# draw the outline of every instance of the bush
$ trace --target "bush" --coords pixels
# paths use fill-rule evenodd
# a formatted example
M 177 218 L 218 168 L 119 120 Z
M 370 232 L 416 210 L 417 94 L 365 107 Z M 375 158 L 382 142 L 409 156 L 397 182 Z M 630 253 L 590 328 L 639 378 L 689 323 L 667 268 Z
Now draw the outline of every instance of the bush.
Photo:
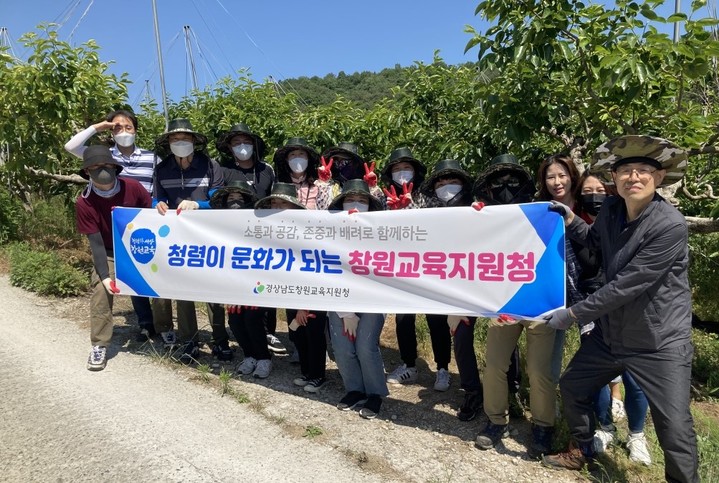
M 62 296 L 62 297 L 79 295 L 88 289 L 88 278 L 85 274 L 61 260 L 58 255 L 52 252 L 34 250 L 24 243 L 12 244 L 8 249 L 11 267 L 10 272 L 10 280 L 11 284 L 42 295 Z
M 705 384 L 708 393 L 715 396 L 719 395 L 719 336 L 699 330 L 693 329 L 693 341 L 695 350 L 692 371 L 693 379 L 702 384 Z
M 73 204 L 68 204 L 65 196 L 54 196 L 46 200 L 39 200 L 33 203 L 33 210 L 24 215 L 19 231 L 19 239 L 29 243 L 38 248 L 47 250 L 72 247 L 76 248 L 81 246 L 83 236 L 77 233 Z
M 18 239 L 19 228 L 23 217 L 23 207 L 19 200 L 14 196 L 4 187 L 0 186 L 0 245 Z
M 719 286 L 719 234 L 713 232 L 712 234 L 692 235 L 689 242 L 691 252 L 690 277 L 693 295 L 693 310 L 701 319 L 715 321 L 719 320 L 719 299 L 717 295 L 717 286 Z

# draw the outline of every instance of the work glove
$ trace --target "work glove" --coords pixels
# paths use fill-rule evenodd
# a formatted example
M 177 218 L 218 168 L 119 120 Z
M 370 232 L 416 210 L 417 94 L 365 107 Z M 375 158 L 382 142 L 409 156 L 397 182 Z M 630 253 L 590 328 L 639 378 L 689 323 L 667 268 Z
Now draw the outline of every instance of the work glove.
M 116 285 L 115 281 L 108 277 L 102 280 L 102 283 L 107 292 L 111 294 L 115 294 L 120 293 L 119 289 Z
M 544 318 L 549 326 L 557 330 L 565 330 L 569 328 L 576 320 L 573 314 L 569 308 L 565 309 L 560 309 L 545 317 Z
M 353 343 L 356 339 L 357 329 L 360 318 L 356 314 L 352 314 L 347 316 L 343 317 L 343 335 L 346 336 Z
M 468 326 L 470 325 L 469 319 L 465 316 L 448 315 L 447 319 L 447 323 L 448 323 L 451 335 L 454 336 L 458 327 L 461 322 Z
M 365 174 L 363 177 L 363 179 L 368 185 L 371 188 L 377 185 L 377 176 L 374 172 L 375 166 L 375 162 L 372 162 L 371 165 L 364 163 Z
M 574 214 L 570 208 L 566 205 L 560 202 L 553 200 L 549 202 L 548 210 L 555 212 L 562 216 L 565 222 L 565 225 L 568 225 L 574 219 Z
M 241 314 L 243 308 L 247 310 L 257 310 L 258 306 L 252 306 L 232 305 L 226 305 L 225 307 L 229 315 L 230 314 Z
M 497 322 L 501 325 L 515 325 L 520 322 L 519 321 L 513 317 L 506 314 L 500 314 L 497 318 Z
M 473 202 L 471 206 L 477 211 L 481 211 L 485 206 L 485 203 L 481 202 Z
M 334 162 L 333 158 L 330 158 L 329 163 L 326 162 L 324 157 L 321 157 L 320 161 L 320 165 L 317 169 L 319 181 L 328 182 L 332 176 L 331 169 Z
M 396 192 L 394 185 L 390 185 L 389 191 L 387 188 L 382 189 L 386 196 L 387 206 L 392 210 L 401 209 L 401 202 Z
M 408 183 L 403 183 L 403 190 L 402 195 L 399 196 L 400 204 L 400 209 L 406 208 L 408 206 L 412 203 L 412 196 L 411 196 L 413 188 L 413 183 L 412 182 Z
M 306 326 L 309 320 L 307 319 L 316 318 L 316 315 L 312 313 L 307 310 L 302 309 L 297 311 L 296 318 L 292 321 L 295 321 L 298 326 Z M 295 330 L 297 329 L 292 329 Z
M 177 211 L 178 216 L 182 210 L 195 210 L 199 209 L 199 205 L 200 204 L 195 201 L 189 200 L 182 200 L 178 206 Z

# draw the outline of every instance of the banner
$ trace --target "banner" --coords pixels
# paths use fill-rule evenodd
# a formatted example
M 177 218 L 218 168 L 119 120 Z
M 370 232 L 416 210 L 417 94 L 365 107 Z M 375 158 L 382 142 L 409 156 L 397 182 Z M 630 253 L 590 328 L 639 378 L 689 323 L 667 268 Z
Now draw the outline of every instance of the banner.
M 505 314 L 520 318 L 535 318 L 565 305 L 564 226 L 560 216 L 547 210 L 547 202 L 515 205 L 489 206 L 479 211 L 470 207 L 442 208 L 355 213 L 308 210 L 224 210 L 168 211 L 164 217 L 153 209 L 117 208 L 113 210 L 113 231 L 117 284 L 122 294 L 240 305 L 369 313 L 422 313 L 491 316 Z

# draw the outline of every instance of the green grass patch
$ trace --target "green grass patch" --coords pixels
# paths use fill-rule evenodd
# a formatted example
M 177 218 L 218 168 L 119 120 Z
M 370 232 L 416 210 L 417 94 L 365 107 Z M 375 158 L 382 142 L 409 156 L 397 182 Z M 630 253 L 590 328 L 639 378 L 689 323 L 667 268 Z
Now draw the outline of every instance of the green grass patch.
M 9 255 L 10 265 L 10 281 L 12 285 L 43 295 L 66 297 L 79 295 L 87 291 L 89 284 L 87 275 L 64 261 L 56 253 L 49 251 L 39 251 L 32 248 L 27 243 L 15 243 L 7 246 L 6 250 Z

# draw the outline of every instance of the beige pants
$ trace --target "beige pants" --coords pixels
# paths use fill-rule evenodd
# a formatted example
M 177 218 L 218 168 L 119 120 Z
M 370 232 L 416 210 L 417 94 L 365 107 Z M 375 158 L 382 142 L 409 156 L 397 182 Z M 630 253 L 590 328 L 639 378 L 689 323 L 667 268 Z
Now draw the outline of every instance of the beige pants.
M 91 342 L 93 346 L 109 346 L 112 337 L 113 327 L 113 317 L 112 313 L 113 297 L 105 288 L 94 268 L 91 277 L 91 291 L 90 310 Z M 113 258 L 108 257 L 108 262 L 110 277 L 115 279 L 115 266 Z

